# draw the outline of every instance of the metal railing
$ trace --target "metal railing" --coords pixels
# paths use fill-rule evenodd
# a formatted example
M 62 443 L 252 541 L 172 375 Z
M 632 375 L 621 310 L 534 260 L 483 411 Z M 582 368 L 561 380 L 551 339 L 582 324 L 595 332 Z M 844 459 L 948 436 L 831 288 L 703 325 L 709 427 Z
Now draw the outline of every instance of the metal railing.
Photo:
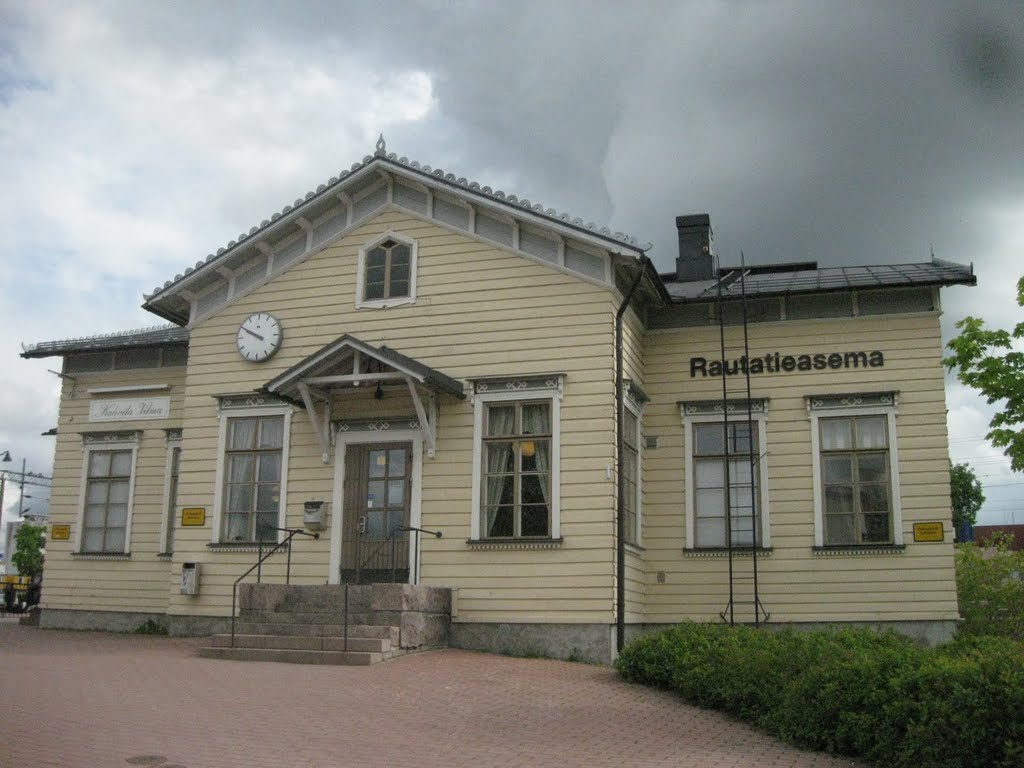
M 419 552 L 420 536 L 421 533 L 431 535 L 440 539 L 443 535 L 441 531 L 433 531 L 412 526 L 399 526 L 394 530 L 401 530 L 410 532 L 414 532 L 413 550 L 411 559 L 413 571 L 409 582 L 414 585 L 418 583 Z
M 286 584 L 290 584 L 291 549 L 291 541 L 297 535 L 307 536 L 319 540 L 319 533 L 308 533 L 302 529 L 280 528 L 272 526 L 259 526 L 263 530 L 271 530 L 288 533 L 286 538 L 276 544 L 264 554 L 264 542 L 259 540 L 259 558 L 257 562 L 239 577 L 235 581 L 233 585 L 231 620 L 231 632 L 230 647 L 235 648 L 235 634 L 237 595 L 237 589 L 240 582 L 254 571 L 257 571 L 257 583 L 261 582 L 263 562 L 282 548 L 287 548 Z

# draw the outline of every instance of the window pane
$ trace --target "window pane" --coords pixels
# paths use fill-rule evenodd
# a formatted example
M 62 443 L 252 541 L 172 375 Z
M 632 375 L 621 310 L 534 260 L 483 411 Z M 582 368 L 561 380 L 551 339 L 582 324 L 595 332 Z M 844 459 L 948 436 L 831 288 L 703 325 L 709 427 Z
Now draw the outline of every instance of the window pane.
M 698 518 L 695 532 L 696 538 L 696 546 L 701 547 L 717 547 L 726 545 L 725 536 L 725 524 L 724 517 L 720 518 Z
M 409 296 L 409 285 L 408 280 L 404 280 L 392 279 L 390 285 L 390 289 L 388 294 L 388 298 L 401 297 Z
M 378 267 L 383 269 L 386 258 L 386 251 L 382 248 L 378 247 L 369 252 L 366 257 L 366 264 L 368 268 Z
M 487 507 L 486 511 L 487 519 L 487 537 L 511 537 L 513 534 L 513 511 L 511 505 L 500 505 L 502 506 Z
M 228 486 L 228 512 L 246 512 L 250 511 L 252 506 L 253 488 L 252 484 L 241 484 Z
M 484 502 L 489 506 L 494 506 L 514 503 L 514 479 L 512 475 L 497 475 L 488 477 L 486 483 L 486 490 L 487 496 Z
M 270 449 L 281 448 L 283 444 L 283 435 L 284 419 L 279 418 L 266 418 L 261 420 L 259 448 L 264 449 Z
M 381 480 L 373 480 L 368 483 L 368 487 L 366 503 L 367 509 L 382 508 L 385 506 L 385 481 Z
M 514 434 L 515 418 L 515 406 L 489 406 L 487 412 L 487 436 L 506 436 Z
M 87 491 L 87 504 L 105 504 L 108 496 L 108 483 L 103 481 L 94 481 L 89 483 Z
M 858 418 L 856 423 L 857 431 L 857 447 L 863 449 L 870 449 L 885 448 L 887 444 L 886 435 L 886 424 L 887 420 L 885 416 L 872 416 Z
M 852 457 L 848 455 L 841 455 L 837 456 L 825 456 L 822 460 L 824 483 L 849 483 L 853 481 L 853 476 Z
M 696 497 L 697 514 L 698 518 L 709 517 L 724 517 L 725 513 L 725 491 L 721 489 L 715 490 L 697 490 Z
M 889 524 L 889 514 L 869 514 L 865 516 L 864 541 L 874 543 L 886 543 L 890 541 Z
M 853 486 L 830 486 L 825 488 L 825 512 L 828 514 L 844 514 L 853 512 Z
M 255 540 L 260 541 L 274 541 L 277 537 L 277 532 L 274 528 L 277 522 L 276 513 L 260 513 L 256 518 Z
M 549 536 L 548 517 L 548 510 L 547 506 L 538 506 L 528 505 L 523 507 L 521 526 L 521 536 Z
M 883 453 L 860 455 L 858 458 L 858 479 L 863 482 L 882 482 L 887 480 L 888 474 L 888 455 Z
M 525 474 L 522 476 L 521 501 L 524 504 L 541 504 L 546 505 L 547 501 L 547 475 L 533 475 Z
M 280 480 L 281 468 L 281 454 L 277 453 L 259 454 L 258 461 L 258 473 L 257 478 L 259 482 L 276 482 Z
M 697 488 L 724 488 L 725 482 L 724 461 L 716 459 L 711 460 L 706 459 L 697 461 L 695 465 L 696 485 Z
M 848 450 L 853 447 L 852 432 L 852 425 L 850 419 L 844 418 L 833 418 L 820 420 L 821 440 L 821 450 Z
M 849 515 L 827 515 L 825 519 L 825 543 L 829 545 L 852 544 L 856 544 L 855 527 L 855 517 L 851 514 Z
M 127 519 L 127 505 L 121 504 L 112 504 L 108 507 L 107 518 L 107 527 L 123 527 Z
M 129 493 L 129 482 L 126 480 L 118 480 L 116 481 L 111 481 L 109 485 L 109 501 L 112 503 L 127 504 Z
M 90 453 L 89 470 L 90 477 L 105 477 L 109 475 L 111 457 L 109 452 L 103 451 L 94 451 Z
M 384 299 L 384 282 L 377 282 L 375 283 L 367 283 L 365 290 L 365 300 L 369 300 Z
M 749 458 L 730 461 L 730 484 L 737 485 L 744 485 L 749 487 L 752 481 L 752 468 Z
M 106 508 L 105 504 L 98 505 L 88 505 L 85 510 L 84 521 L 84 526 L 89 527 L 101 527 L 105 524 Z
M 513 444 L 510 442 L 499 442 L 495 443 L 488 443 L 486 447 L 487 453 L 487 457 L 486 470 L 488 474 L 501 473 L 509 473 L 513 471 Z
M 408 283 L 410 272 L 410 268 L 408 264 L 393 264 L 391 271 L 391 282 L 393 287 L 397 281 L 398 282 Z
M 120 451 L 112 454 L 111 459 L 111 469 L 110 473 L 112 476 L 125 477 L 130 476 L 131 470 L 131 463 L 132 451 Z
M 123 552 L 125 543 L 125 529 L 123 528 L 107 529 L 106 532 L 104 546 L 104 551 L 111 552 Z
M 399 477 L 404 477 L 406 474 L 407 452 L 405 449 L 391 449 L 389 452 L 388 465 L 388 472 L 389 476 L 394 478 Z
M 392 261 L 392 265 L 401 265 L 408 266 L 410 262 L 410 250 L 408 246 L 404 245 L 397 245 L 391 250 Z
M 261 512 L 272 512 L 276 513 L 280 505 L 280 494 L 279 485 L 275 483 L 273 484 L 262 484 L 257 487 L 257 494 L 256 509 Z
M 371 450 L 368 457 L 369 471 L 369 477 L 385 477 L 387 468 L 387 452 L 383 450 Z
M 525 435 L 541 435 L 550 433 L 549 414 L 549 406 L 545 403 L 531 403 L 522 405 L 522 427 L 521 432 Z
M 404 505 L 405 497 L 405 480 L 393 480 L 388 483 L 388 495 L 387 502 L 390 507 L 399 507 Z
M 227 519 L 226 538 L 231 541 L 243 541 L 250 540 L 250 535 L 248 531 L 249 514 L 229 514 Z
M 255 445 L 255 440 L 257 428 L 257 419 L 232 419 L 230 422 L 228 445 L 228 450 L 245 450 L 252 449 Z
M 627 410 L 624 414 L 624 432 L 623 437 L 625 444 L 632 447 L 636 447 L 637 443 L 637 429 L 638 425 L 636 416 L 631 412 Z
M 888 487 L 884 484 L 862 484 L 860 487 L 860 500 L 862 512 L 888 512 L 889 508 L 888 499 Z
M 228 483 L 248 483 L 253 481 L 254 477 L 254 472 L 255 456 L 251 454 L 245 454 L 241 455 L 228 456 Z
M 753 425 L 744 422 L 742 423 L 729 423 L 730 443 L 729 449 L 730 453 L 750 453 L 752 444 L 751 436 L 754 431 Z
M 719 455 L 725 453 L 724 430 L 724 424 L 699 424 L 693 426 L 694 444 L 694 454 L 699 455 Z
M 82 550 L 88 552 L 95 552 L 102 551 L 103 547 L 103 543 L 104 533 L 103 529 L 87 528 L 83 530 L 82 546 Z
M 754 504 L 754 497 L 749 487 L 732 487 L 730 491 L 730 496 L 731 510 L 734 517 L 750 518 Z
M 385 533 L 385 513 L 382 508 L 380 509 L 368 511 L 366 515 L 366 527 L 364 537 L 374 539 L 381 539 L 386 538 Z

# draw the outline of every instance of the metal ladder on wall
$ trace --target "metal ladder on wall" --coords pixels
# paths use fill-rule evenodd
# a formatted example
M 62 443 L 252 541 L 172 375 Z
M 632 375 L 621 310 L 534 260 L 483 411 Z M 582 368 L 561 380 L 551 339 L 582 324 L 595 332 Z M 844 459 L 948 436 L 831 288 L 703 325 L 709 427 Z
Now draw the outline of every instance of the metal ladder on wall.
M 759 520 L 760 496 L 758 482 L 760 460 L 759 437 L 754 423 L 749 360 L 748 309 L 745 287 L 746 267 L 741 253 L 741 268 L 723 275 L 716 256 L 717 292 L 717 310 L 722 366 L 722 408 L 725 456 L 724 461 L 726 500 L 725 532 L 728 563 L 728 603 L 719 616 L 728 624 L 749 623 L 758 626 L 771 618 L 760 601 L 758 560 L 761 538 Z M 722 287 L 740 283 L 740 322 L 727 322 Z M 729 374 L 730 362 L 736 362 L 739 369 L 733 375 Z M 734 464 L 745 469 L 736 472 L 737 478 L 731 477 Z M 750 537 L 743 535 L 749 523 Z

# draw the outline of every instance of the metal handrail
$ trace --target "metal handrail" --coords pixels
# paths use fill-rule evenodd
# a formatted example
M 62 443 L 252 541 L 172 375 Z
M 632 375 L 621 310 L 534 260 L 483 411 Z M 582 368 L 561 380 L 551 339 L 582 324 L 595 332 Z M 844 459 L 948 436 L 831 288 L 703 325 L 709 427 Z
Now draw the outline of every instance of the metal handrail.
M 420 533 L 428 534 L 440 539 L 444 534 L 440 531 L 433 531 L 413 526 L 398 526 L 393 530 L 402 530 L 410 532 L 415 532 L 414 545 L 412 556 L 413 571 L 411 581 L 414 585 L 418 583 L 418 577 Z
M 263 549 L 263 541 L 259 541 L 259 558 L 257 562 L 239 577 L 235 581 L 233 585 L 231 620 L 231 628 L 230 647 L 234 648 L 235 640 L 236 607 L 237 601 L 237 588 L 239 583 L 256 569 L 257 572 L 257 583 L 261 583 L 261 566 L 264 561 L 283 547 L 287 547 L 288 553 L 286 572 L 286 584 L 290 584 L 291 546 L 291 540 L 297 535 L 309 536 L 315 540 L 319 539 L 319 533 L 309 533 L 301 529 L 281 528 L 273 526 L 260 526 L 261 529 L 287 532 L 288 536 L 264 554 Z

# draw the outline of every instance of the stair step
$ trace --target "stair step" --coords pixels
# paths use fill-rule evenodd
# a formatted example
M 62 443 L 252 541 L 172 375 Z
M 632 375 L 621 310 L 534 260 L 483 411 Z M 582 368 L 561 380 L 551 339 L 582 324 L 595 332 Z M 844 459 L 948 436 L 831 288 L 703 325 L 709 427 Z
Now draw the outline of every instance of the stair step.
M 240 634 L 236 632 L 234 639 L 234 648 L 280 649 L 324 651 L 351 651 L 390 654 L 392 647 L 390 639 L 355 637 L 350 636 L 347 641 L 342 637 L 303 636 L 272 634 Z M 230 634 L 218 634 L 210 637 L 210 645 L 214 647 L 231 647 L 232 638 Z
M 243 610 L 238 614 L 241 620 L 252 622 L 262 622 L 308 624 L 344 624 L 346 620 L 345 612 L 340 610 L 304 611 L 287 610 L 265 611 Z M 401 614 L 397 612 L 389 612 L 379 611 L 375 612 L 363 611 L 358 612 L 350 611 L 346 619 L 350 625 L 359 624 L 365 625 L 378 624 L 382 625 L 391 624 L 397 625 L 401 620 Z
M 367 666 L 384 660 L 384 654 L 358 651 L 327 651 L 269 648 L 243 648 L 205 647 L 199 649 L 198 655 L 204 658 L 244 661 L 265 661 L 291 663 L 357 666 Z
M 329 637 L 342 637 L 346 634 L 344 624 L 301 624 L 286 622 L 258 622 L 239 620 L 236 624 L 236 634 Z M 348 637 L 353 638 L 387 639 L 396 647 L 399 642 L 399 628 L 390 626 L 357 624 L 350 624 L 348 628 Z

